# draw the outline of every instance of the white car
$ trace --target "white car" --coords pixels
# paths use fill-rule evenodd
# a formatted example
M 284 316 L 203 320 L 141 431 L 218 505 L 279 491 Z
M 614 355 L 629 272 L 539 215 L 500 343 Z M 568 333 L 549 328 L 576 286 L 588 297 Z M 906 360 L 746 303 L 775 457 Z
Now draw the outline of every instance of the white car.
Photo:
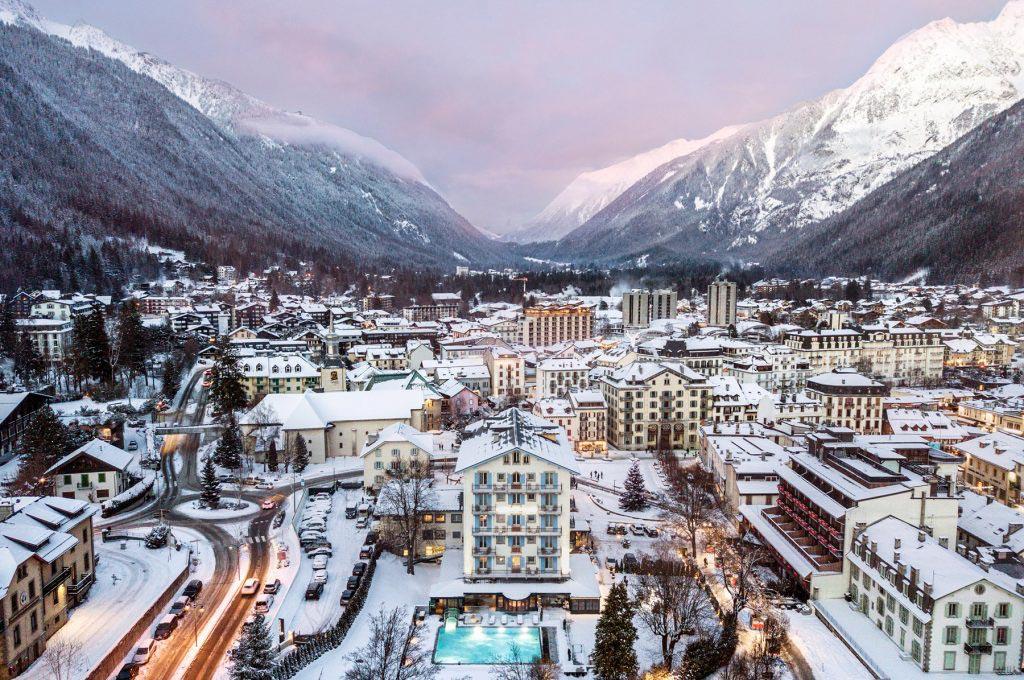
M 143 665 L 148 662 L 153 652 L 157 642 L 153 638 L 148 638 L 139 643 L 139 644 L 135 651 L 131 663 L 138 665 Z
M 314 556 L 312 562 L 312 566 L 314 570 L 326 569 L 328 564 L 328 556 L 323 554 L 319 554 Z
M 270 490 L 274 489 L 274 485 L 270 482 L 265 480 L 261 480 L 254 486 L 258 489 Z
M 328 575 L 326 569 L 318 569 L 313 571 L 312 581 L 315 583 L 326 583 L 328 579 Z
M 241 596 L 253 596 L 258 592 L 260 584 L 259 580 L 255 578 L 249 578 L 244 582 L 240 592 Z

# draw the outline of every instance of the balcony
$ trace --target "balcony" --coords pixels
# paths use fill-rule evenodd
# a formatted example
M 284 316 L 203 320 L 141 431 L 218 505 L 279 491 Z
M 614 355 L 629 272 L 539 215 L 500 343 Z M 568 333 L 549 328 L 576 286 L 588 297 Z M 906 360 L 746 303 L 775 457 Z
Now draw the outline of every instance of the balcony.
M 494 506 L 491 504 L 473 504 L 473 512 L 492 512 Z
M 68 567 L 64 569 L 43 585 L 42 593 L 44 596 L 50 593 L 62 584 L 71 575 L 71 569 Z
M 966 626 L 970 629 L 975 629 L 992 628 L 995 622 L 992 617 L 985 618 L 981 617 L 968 617 L 966 620 Z
M 966 642 L 964 645 L 964 652 L 970 655 L 979 654 L 990 654 L 992 651 L 992 647 L 991 643 L 985 642 L 980 642 L 976 643 Z
M 540 512 L 551 513 L 560 513 L 560 506 L 557 504 L 541 504 L 540 507 Z
M 79 483 L 75 485 L 77 490 L 90 490 L 94 489 L 95 484 L 91 483 Z
M 67 587 L 67 592 L 69 596 L 76 597 L 87 592 L 95 580 L 95 572 L 89 572 L 81 577 L 78 582 L 69 583 Z
M 473 556 L 484 556 L 488 555 L 493 554 L 494 549 L 490 546 L 474 546 L 472 550 Z
M 538 552 L 542 555 L 556 555 L 560 554 L 560 549 L 556 546 L 541 546 Z
M 525 566 L 517 569 L 511 568 L 496 568 L 486 569 L 476 568 L 473 573 L 468 577 L 471 579 L 475 576 L 529 578 L 544 579 L 558 578 L 563 576 L 558 569 L 542 569 L 538 567 L 525 567 Z

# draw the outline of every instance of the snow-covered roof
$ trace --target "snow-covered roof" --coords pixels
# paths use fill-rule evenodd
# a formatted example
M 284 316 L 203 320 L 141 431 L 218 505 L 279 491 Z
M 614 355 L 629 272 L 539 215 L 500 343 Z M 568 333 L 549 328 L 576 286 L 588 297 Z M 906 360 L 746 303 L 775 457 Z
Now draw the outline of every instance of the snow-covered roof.
M 95 438 L 62 458 L 48 469 L 45 474 L 49 474 L 60 469 L 69 462 L 83 455 L 89 456 L 107 466 L 112 470 L 123 471 L 127 469 L 133 459 L 132 455 L 119 448 L 100 439 Z
M 1013 471 L 1017 465 L 1024 465 L 1024 437 L 1002 432 L 993 432 L 955 445 L 956 449 L 965 454 L 1005 470 Z
M 368 440 L 360 455 L 365 456 L 386 444 L 406 442 L 429 454 L 433 449 L 433 438 L 431 434 L 422 432 L 408 424 L 399 422 L 388 426 L 381 431 L 372 442 Z
M 476 422 L 466 428 L 466 435 L 460 446 L 455 472 L 460 472 L 513 451 L 518 451 L 539 458 L 575 474 L 581 474 L 564 429 L 540 417 L 517 408 L 509 408 L 499 414 Z
M 279 424 L 286 430 L 322 429 L 339 422 L 387 420 L 406 420 L 411 418 L 413 411 L 422 410 L 426 394 L 420 390 L 398 390 L 394 391 L 328 392 L 320 393 L 309 391 L 302 394 L 269 394 L 260 402 L 272 416 L 272 422 L 266 424 Z M 243 416 L 239 422 L 246 425 L 259 425 L 259 405 Z

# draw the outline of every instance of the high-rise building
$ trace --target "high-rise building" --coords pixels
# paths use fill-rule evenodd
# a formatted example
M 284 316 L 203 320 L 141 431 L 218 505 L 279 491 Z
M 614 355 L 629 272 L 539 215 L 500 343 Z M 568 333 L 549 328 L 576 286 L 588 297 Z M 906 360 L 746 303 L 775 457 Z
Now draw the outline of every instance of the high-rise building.
M 645 328 L 654 320 L 672 318 L 676 317 L 677 293 L 673 290 L 666 289 L 651 291 L 636 289 L 623 293 L 622 300 L 623 328 Z
M 519 343 L 533 347 L 544 347 L 569 341 L 590 339 L 593 335 L 593 307 L 580 301 L 568 302 L 543 302 L 531 307 L 524 309 L 519 319 Z
M 623 318 L 623 324 L 624 328 L 644 328 L 649 325 L 650 317 L 650 294 L 647 290 L 634 289 L 623 294 L 621 306 Z
M 736 320 L 737 285 L 733 282 L 716 280 L 709 285 L 708 294 L 708 325 L 713 326 L 727 326 L 735 324 Z

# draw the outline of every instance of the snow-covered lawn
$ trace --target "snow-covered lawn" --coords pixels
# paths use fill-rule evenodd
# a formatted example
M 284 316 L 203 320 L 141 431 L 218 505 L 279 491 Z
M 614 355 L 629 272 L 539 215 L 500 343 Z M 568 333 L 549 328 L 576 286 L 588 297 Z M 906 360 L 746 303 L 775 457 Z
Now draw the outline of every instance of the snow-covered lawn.
M 437 565 L 424 564 L 416 565 L 416 576 L 408 576 L 399 559 L 385 552 L 379 559 L 366 602 L 342 644 L 336 649 L 329 652 L 304 669 L 296 676 L 296 680 L 337 680 L 343 676 L 351 662 L 345 657 L 365 644 L 369 638 L 369 620 L 376 613 L 382 610 L 404 605 L 411 615 L 415 606 L 427 604 L 430 587 L 438 578 L 441 568 Z M 465 676 L 467 667 L 458 667 L 453 677 Z M 426 644 L 433 645 L 432 637 Z M 447 674 L 442 671 L 442 677 L 447 678 Z
M 254 514 L 259 511 L 259 507 L 254 503 L 246 500 L 241 500 L 241 507 L 222 507 L 215 509 L 201 508 L 199 501 L 193 501 L 180 504 L 174 508 L 175 511 L 194 519 L 221 520 L 240 518 Z M 225 495 L 220 502 L 222 506 L 229 505 L 234 506 L 238 501 Z
M 72 640 L 82 646 L 82 667 L 77 677 L 82 677 L 99 662 L 153 603 L 187 563 L 187 551 L 168 549 L 151 550 L 144 547 L 141 542 L 127 541 L 125 550 L 121 550 L 119 541 L 97 545 L 96 580 L 85 602 L 70 612 L 68 623 L 50 640 L 49 645 L 60 639 Z M 52 675 L 41 657 L 20 677 L 27 678 L 49 679 Z
M 870 676 L 867 670 L 842 642 L 814 614 L 804 615 L 793 612 L 787 612 L 790 624 L 789 636 L 792 643 L 797 647 L 816 677 L 827 678 L 831 680 L 858 680 Z
M 581 478 L 590 479 L 607 487 L 621 489 L 633 460 L 632 458 L 614 458 L 610 460 L 594 459 L 582 459 L 577 461 L 582 471 Z M 655 492 L 664 491 L 664 483 L 658 473 L 657 461 L 649 453 L 637 460 L 648 491 Z M 591 474 L 596 473 L 596 477 Z
M 335 622 L 341 613 L 339 601 L 366 535 L 366 530 L 356 530 L 355 525 L 356 520 L 344 518 L 345 507 L 349 500 L 358 500 L 363 497 L 359 490 L 344 490 L 333 494 L 332 509 L 327 522 L 328 539 L 332 545 L 333 555 L 327 563 L 328 579 L 319 600 L 305 600 L 305 590 L 312 577 L 311 560 L 299 549 L 297 537 L 289 551 L 291 561 L 298 561 L 298 567 L 276 616 L 285 620 L 286 630 L 302 633 L 312 633 L 325 629 Z M 289 505 L 289 514 L 285 526 L 289 526 L 292 519 Z M 303 509 L 299 507 L 298 512 L 301 516 Z

